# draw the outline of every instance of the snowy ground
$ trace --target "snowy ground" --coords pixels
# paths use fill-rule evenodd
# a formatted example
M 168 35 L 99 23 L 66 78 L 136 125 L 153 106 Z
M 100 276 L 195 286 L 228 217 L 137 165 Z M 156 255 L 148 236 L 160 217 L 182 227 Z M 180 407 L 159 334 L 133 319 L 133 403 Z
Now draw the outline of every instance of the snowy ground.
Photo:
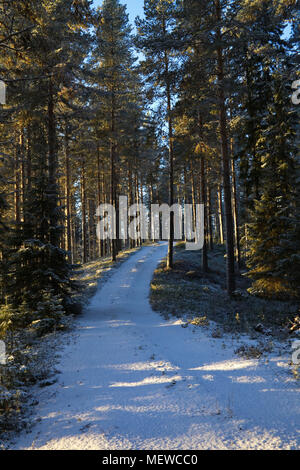
M 289 357 L 270 357 L 268 361 L 244 360 L 234 355 L 235 341 L 211 338 L 202 328 L 182 328 L 182 321 L 166 321 L 158 314 L 152 311 L 148 301 L 149 285 L 153 272 L 159 261 L 166 253 L 166 244 L 153 247 L 146 247 L 130 257 L 112 276 L 97 293 L 85 313 L 76 324 L 75 339 L 65 346 L 61 358 L 57 383 L 38 391 L 36 412 L 40 419 L 30 433 L 21 435 L 11 448 L 20 449 L 172 449 L 273 449 L 300 448 L 299 389 L 287 370 Z

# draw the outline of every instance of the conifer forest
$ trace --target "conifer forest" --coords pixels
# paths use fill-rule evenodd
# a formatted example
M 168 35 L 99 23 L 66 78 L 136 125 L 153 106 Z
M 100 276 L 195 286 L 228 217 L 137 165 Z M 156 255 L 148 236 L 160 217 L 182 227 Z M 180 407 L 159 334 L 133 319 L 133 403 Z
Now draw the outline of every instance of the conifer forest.
M 300 130 L 299 2 L 291 0 L 0 0 L 0 449 L 84 450 L 267 449 L 299 449 L 300 309 Z M 188 249 L 201 207 L 202 246 Z M 160 210 L 169 207 L 167 230 Z M 111 461 L 105 463 L 136 464 L 132 461 Z M 186 230 L 188 213 L 191 219 L 190 230 Z M 107 223 L 104 236 L 99 227 Z

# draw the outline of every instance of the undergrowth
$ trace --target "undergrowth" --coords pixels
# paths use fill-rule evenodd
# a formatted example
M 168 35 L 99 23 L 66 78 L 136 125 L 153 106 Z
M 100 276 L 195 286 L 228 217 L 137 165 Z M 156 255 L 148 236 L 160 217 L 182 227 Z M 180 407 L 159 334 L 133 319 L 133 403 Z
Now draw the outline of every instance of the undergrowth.
M 73 317 L 81 313 L 83 305 L 93 296 L 97 289 L 100 280 L 104 281 L 112 269 L 117 267 L 140 248 L 126 250 L 120 253 L 116 262 L 112 262 L 110 257 L 95 260 L 79 267 L 74 272 L 74 278 L 79 288 L 72 296 L 71 314 L 67 315 L 60 299 L 49 292 L 42 295 L 39 303 L 33 312 L 25 303 L 16 309 L 9 305 L 0 307 L 0 340 L 4 341 L 6 348 L 6 364 L 0 364 L 0 449 L 4 446 L 1 442 L 13 432 L 18 431 L 29 425 L 31 419 L 27 420 L 28 408 L 35 403 L 30 394 L 30 386 L 39 383 L 40 387 L 53 383 L 49 380 L 54 373 L 53 369 L 55 361 L 51 361 L 50 347 L 52 349 L 58 334 L 69 329 L 72 325 Z
M 155 272 L 151 285 L 150 300 L 153 308 L 167 317 L 171 315 L 180 318 L 184 318 L 191 322 L 196 318 L 200 318 L 215 322 L 220 325 L 225 333 L 247 333 L 254 338 L 262 334 L 275 336 L 279 339 L 288 338 L 299 313 L 299 304 L 291 301 L 265 299 L 251 295 L 247 290 L 250 284 L 249 280 L 242 274 L 237 275 L 237 288 L 231 299 L 226 293 L 226 267 L 225 250 L 223 246 L 216 246 L 213 251 L 209 252 L 209 271 L 205 275 L 201 269 L 201 251 L 186 251 L 183 242 L 175 246 L 174 261 L 174 270 L 167 269 L 165 259 L 159 266 Z

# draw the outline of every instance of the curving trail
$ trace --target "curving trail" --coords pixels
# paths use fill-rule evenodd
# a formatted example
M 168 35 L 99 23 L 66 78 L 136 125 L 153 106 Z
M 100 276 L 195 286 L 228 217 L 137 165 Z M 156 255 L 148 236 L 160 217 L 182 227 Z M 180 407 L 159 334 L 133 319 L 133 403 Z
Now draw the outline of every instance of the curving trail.
M 183 328 L 178 320 L 165 321 L 160 315 L 152 311 L 148 301 L 149 285 L 154 269 L 166 253 L 167 244 L 145 247 L 125 261 L 96 294 L 85 313 L 76 324 L 76 336 L 64 347 L 59 366 L 58 382 L 47 388 L 36 392 L 39 403 L 35 410 L 41 419 L 28 434 L 22 434 L 12 448 L 19 449 L 95 449 L 190 449 L 271 449 L 299 447 L 299 392 L 286 370 L 287 359 L 272 357 L 269 364 L 252 360 L 242 360 L 233 354 L 235 346 L 229 338 L 225 347 L 223 339 L 213 339 L 202 329 Z

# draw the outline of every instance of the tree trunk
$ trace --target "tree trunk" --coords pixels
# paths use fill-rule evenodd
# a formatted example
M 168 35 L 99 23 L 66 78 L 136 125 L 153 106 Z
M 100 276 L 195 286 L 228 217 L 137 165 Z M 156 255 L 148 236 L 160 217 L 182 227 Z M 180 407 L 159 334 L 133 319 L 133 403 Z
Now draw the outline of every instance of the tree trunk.
M 111 141 L 110 150 L 111 172 L 111 205 L 116 208 L 116 201 L 115 196 L 116 198 L 115 181 L 115 149 L 116 151 L 115 142 L 115 135 L 114 137 L 115 129 L 115 97 L 114 92 L 112 92 L 111 111 Z M 117 256 L 116 241 L 112 236 L 111 243 L 111 251 L 112 261 L 116 262 Z M 112 220 L 112 233 L 114 233 L 116 228 Z
M 208 228 L 208 235 L 209 245 L 209 249 L 212 250 L 214 249 L 213 233 L 212 210 L 211 193 L 211 189 L 210 184 L 207 184 L 207 208 Z
M 204 206 L 204 243 L 202 251 L 202 269 L 204 273 L 208 273 L 208 265 L 207 242 L 207 205 L 206 188 L 205 165 L 205 156 L 203 152 L 201 156 L 200 162 L 201 192 L 200 190 L 201 198 L 201 202 Z
M 102 199 L 101 195 L 103 194 L 103 183 L 101 175 L 101 165 L 100 150 L 99 143 L 97 140 L 97 201 L 98 207 L 100 207 Z M 104 241 L 99 237 L 97 242 L 98 248 L 98 256 L 103 258 L 104 254 Z
M 220 183 L 218 186 L 217 193 L 218 213 L 219 236 L 219 240 L 220 244 L 224 245 L 224 236 L 223 217 L 223 208 L 222 193 L 222 189 Z
M 86 184 L 85 169 L 85 165 L 83 161 L 82 160 L 81 177 L 81 197 L 82 219 L 82 262 L 85 263 L 88 261 L 87 244 L 87 226 L 86 228 L 87 221 L 87 217 L 86 196 Z
M 233 158 L 231 158 L 232 181 L 232 185 L 233 189 L 232 193 L 233 203 L 233 207 L 234 227 L 236 247 L 236 259 L 238 264 L 239 270 L 241 267 L 241 258 L 240 243 L 239 222 L 238 212 L 237 193 L 236 174 L 235 170 L 235 166 Z
M 236 174 L 234 158 L 234 142 L 232 137 L 230 141 L 231 163 L 232 187 L 232 194 L 233 216 L 234 225 L 235 243 L 235 255 L 239 270 L 241 267 L 241 257 L 240 244 L 239 221 L 238 209 L 237 192 L 237 187 Z M 232 119 L 232 112 L 231 101 L 230 104 L 230 119 Z
M 69 132 L 67 124 L 65 127 L 65 187 L 65 204 L 66 226 L 66 238 L 65 236 L 66 244 L 66 249 L 69 253 L 68 257 L 72 264 L 73 262 L 73 258 L 72 254 L 73 252 L 72 245 L 71 222 L 71 203 L 70 196 L 71 192 L 70 188 L 71 184 L 71 170 L 70 166 L 69 143 Z
M 133 204 L 133 191 L 132 178 L 133 180 L 132 172 L 131 163 L 129 163 L 128 174 L 128 200 L 129 206 L 130 208 Z M 135 240 L 134 240 L 130 237 L 129 244 L 129 246 L 132 250 L 135 246 Z M 131 220 L 130 216 L 128 216 L 128 227 L 131 221 Z
M 218 68 L 217 72 L 219 93 L 219 105 L 220 127 L 222 150 L 223 184 L 225 209 L 226 231 L 227 268 L 227 291 L 230 296 L 235 291 L 235 275 L 234 240 L 233 219 L 232 212 L 231 193 L 230 170 L 230 161 L 228 145 L 227 124 L 227 117 L 225 100 L 224 81 L 224 63 L 222 45 L 221 47 L 222 39 L 221 28 L 217 25 L 216 36 L 216 40 L 219 45 L 217 48 L 217 58 Z M 222 17 L 220 0 L 216 0 L 216 17 L 218 23 L 220 23 Z
M 24 130 L 23 128 L 20 137 L 20 146 L 21 166 L 20 170 L 21 172 L 21 207 L 22 221 L 24 222 L 25 215 L 24 214 L 24 206 L 26 198 L 26 185 L 25 164 L 25 143 L 24 138 L 25 140 L 24 134 Z
M 167 104 L 168 126 L 169 150 L 169 206 L 172 207 L 174 202 L 174 157 L 173 134 L 172 105 L 171 104 L 171 88 L 169 74 L 169 59 L 168 54 L 169 53 L 165 52 L 164 57 L 165 66 L 166 82 L 166 96 Z M 174 214 L 172 211 L 170 214 L 170 225 L 169 242 L 167 260 L 167 266 L 169 269 L 173 269 L 173 254 L 174 232 Z M 163 20 L 163 30 L 166 34 L 166 26 Z
M 21 222 L 21 176 L 20 172 L 21 168 L 20 164 L 21 160 L 21 148 L 20 141 L 21 137 L 18 131 L 16 134 L 16 140 L 15 163 L 14 167 L 15 166 L 14 170 L 15 176 L 15 199 L 14 203 L 15 209 L 15 218 L 16 226 L 19 227 Z
M 89 228 L 88 235 L 89 259 L 90 260 L 94 260 L 95 258 L 95 218 L 94 220 L 95 212 L 95 206 L 94 199 L 88 199 L 88 230 Z
M 51 201 L 51 207 L 49 219 L 50 221 L 50 243 L 55 246 L 59 246 L 59 241 L 60 235 L 57 227 L 58 223 L 57 212 L 58 201 L 57 178 L 57 156 L 56 133 L 56 127 L 54 107 L 54 95 L 52 79 L 49 79 L 48 102 L 48 157 L 49 179 L 49 197 Z

